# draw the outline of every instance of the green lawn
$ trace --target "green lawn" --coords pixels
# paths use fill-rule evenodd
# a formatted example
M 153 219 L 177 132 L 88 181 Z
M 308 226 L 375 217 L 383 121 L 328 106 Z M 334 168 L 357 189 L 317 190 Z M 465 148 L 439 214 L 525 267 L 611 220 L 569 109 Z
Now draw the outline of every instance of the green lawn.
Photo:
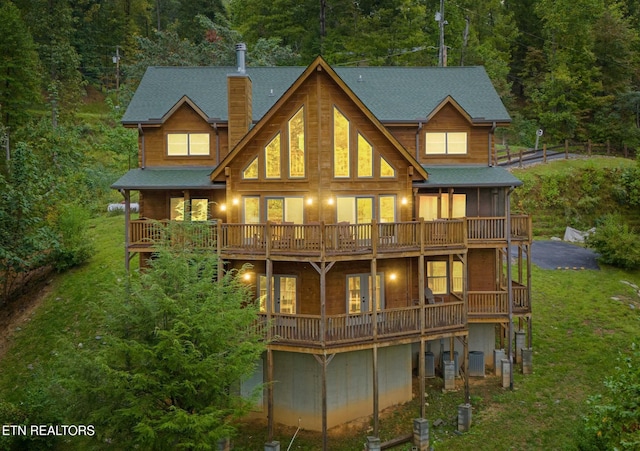
M 501 389 L 499 380 L 493 377 L 472 381 L 473 424 L 470 433 L 455 435 L 456 405 L 463 403 L 463 392 L 441 393 L 441 379 L 429 379 L 427 416 L 430 421 L 443 420 L 444 426 L 431 428 L 431 442 L 435 449 L 450 450 L 561 450 L 574 448 L 587 397 L 602 390 L 604 377 L 613 372 L 618 354 L 628 351 L 632 342 L 638 342 L 640 333 L 640 296 L 624 280 L 640 286 L 640 271 L 630 272 L 607 268 L 600 271 L 546 270 L 533 268 L 533 312 L 534 374 L 525 376 L 516 372 L 513 391 Z M 17 325 L 8 350 L 0 363 L 0 401 L 22 402 L 33 397 L 38 385 L 54 376 L 55 364 L 60 355 L 72 355 L 74 349 L 100 346 L 101 294 L 124 281 L 123 216 L 113 216 L 94 219 L 90 231 L 97 253 L 87 264 L 65 274 L 52 277 L 41 306 L 25 321 Z M 380 437 L 383 441 L 412 432 L 412 419 L 418 416 L 420 404 L 416 401 L 382 416 Z M 369 432 L 366 424 L 332 437 L 329 448 L 336 451 L 361 449 Z M 251 450 L 262 449 L 267 440 L 266 431 L 253 425 L 243 427 L 234 449 Z M 316 450 L 321 442 L 318 433 L 299 432 L 291 450 Z M 286 450 L 296 428 L 279 428 L 275 437 Z M 86 449 L 87 443 L 70 440 L 59 449 Z M 396 448 L 410 450 L 409 444 Z

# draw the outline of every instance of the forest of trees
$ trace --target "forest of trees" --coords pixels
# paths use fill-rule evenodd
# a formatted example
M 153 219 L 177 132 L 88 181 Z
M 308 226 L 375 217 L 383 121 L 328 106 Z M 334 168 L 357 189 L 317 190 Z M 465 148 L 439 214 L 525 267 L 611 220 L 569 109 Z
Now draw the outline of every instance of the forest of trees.
M 0 297 L 8 294 L 16 276 L 55 258 L 62 259 L 61 269 L 90 254 L 80 243 L 69 240 L 77 226 L 75 216 L 88 208 L 70 209 L 70 204 L 102 210 L 108 197 L 118 198 L 108 186 L 136 159 L 136 133 L 118 126 L 118 120 L 148 65 L 234 65 L 236 42 L 248 43 L 248 65 L 305 65 L 321 54 L 331 65 L 484 65 L 514 120 L 508 131 L 499 131 L 509 144 L 532 146 L 538 129 L 544 129 L 543 143 L 553 144 L 565 141 L 607 143 L 614 149 L 640 147 L 640 4 L 635 0 L 350 0 L 51 0 L 0 0 L 0 150 L 0 227 L 7 232 L 0 237 Z M 99 120 L 85 113 L 91 92 L 111 114 Z
M 233 45 L 241 39 L 249 45 L 249 65 L 304 65 L 320 54 L 333 65 L 484 65 L 513 117 L 517 134 L 511 140 L 533 140 L 532 130 L 542 127 L 548 140 L 609 141 L 615 146 L 637 147 L 640 142 L 640 4 L 634 0 L 455 0 L 275 0 L 268 2 L 261 0 L 1 0 L 0 23 L 4 31 L 0 43 L 5 58 L 0 62 L 0 125 L 14 129 L 29 120 L 27 111 L 35 105 L 48 106 L 53 122 L 72 114 L 88 84 L 107 92 L 120 88 L 123 103 L 148 65 L 217 65 L 233 63 Z

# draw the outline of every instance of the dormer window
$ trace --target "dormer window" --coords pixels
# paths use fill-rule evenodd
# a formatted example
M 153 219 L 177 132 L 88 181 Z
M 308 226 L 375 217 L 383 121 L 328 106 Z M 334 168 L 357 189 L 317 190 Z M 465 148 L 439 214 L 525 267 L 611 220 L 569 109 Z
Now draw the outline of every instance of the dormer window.
M 467 154 L 467 132 L 429 132 L 425 134 L 426 155 L 460 155 Z
M 210 137 L 208 133 L 171 133 L 167 135 L 167 156 L 210 156 Z

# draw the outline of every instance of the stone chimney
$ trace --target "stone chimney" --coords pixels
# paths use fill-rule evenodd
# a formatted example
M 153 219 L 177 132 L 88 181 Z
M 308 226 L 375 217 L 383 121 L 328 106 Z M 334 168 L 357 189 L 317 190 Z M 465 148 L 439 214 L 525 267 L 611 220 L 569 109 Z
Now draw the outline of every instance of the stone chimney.
M 252 82 L 250 78 L 246 73 L 245 60 L 247 46 L 243 43 L 238 43 L 236 48 L 237 72 L 228 75 L 227 79 L 228 95 L 228 143 L 229 151 L 234 148 L 249 130 L 252 122 Z

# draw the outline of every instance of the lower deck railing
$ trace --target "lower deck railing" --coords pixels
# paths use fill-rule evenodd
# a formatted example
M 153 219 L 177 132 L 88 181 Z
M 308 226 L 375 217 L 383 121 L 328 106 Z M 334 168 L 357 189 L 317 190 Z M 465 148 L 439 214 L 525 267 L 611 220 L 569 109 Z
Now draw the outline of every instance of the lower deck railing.
M 468 291 L 468 312 L 470 316 L 479 316 L 506 315 L 509 313 L 508 302 L 508 295 L 507 291 Z M 515 283 L 512 288 L 513 298 L 513 304 L 512 313 L 519 314 L 531 312 L 531 308 L 529 296 L 529 291 L 526 287 Z
M 323 319 L 318 315 L 271 314 L 269 325 L 265 313 L 260 314 L 260 321 L 263 327 L 270 327 L 268 337 L 277 344 L 303 344 L 311 347 L 324 345 L 329 346 L 355 344 L 406 336 L 420 336 L 464 329 L 466 325 L 466 315 L 463 302 L 457 301 L 438 304 L 384 310 L 376 313 L 370 312 L 355 314 L 330 315 Z

